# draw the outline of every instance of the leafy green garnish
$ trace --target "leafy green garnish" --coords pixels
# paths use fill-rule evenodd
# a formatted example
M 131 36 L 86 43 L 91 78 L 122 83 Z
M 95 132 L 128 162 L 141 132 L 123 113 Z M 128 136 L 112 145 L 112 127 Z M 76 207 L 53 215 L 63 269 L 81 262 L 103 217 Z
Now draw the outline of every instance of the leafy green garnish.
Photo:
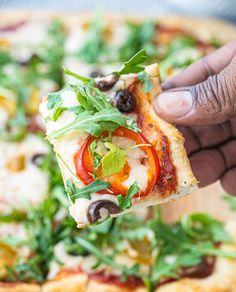
M 119 172 L 122 170 L 125 164 L 126 160 L 126 155 L 125 151 L 120 148 L 116 145 L 108 142 L 106 142 L 104 143 L 105 147 L 109 149 L 109 152 L 103 156 L 101 160 L 102 170 L 102 174 L 105 176 L 109 176 Z
M 9 63 L 13 62 L 13 60 L 9 53 L 5 51 L 0 49 L 0 62 L 1 66 L 2 66 Z
M 101 159 L 102 157 L 96 152 L 97 144 L 97 140 L 95 140 L 89 145 L 90 149 L 93 159 L 94 172 L 93 176 L 96 177 L 96 172 L 101 163 Z
M 153 88 L 153 84 L 150 79 L 150 77 L 147 72 L 143 71 L 138 73 L 138 78 L 143 84 L 143 92 L 145 93 L 150 92 Z
M 227 202 L 229 206 L 232 211 L 236 211 L 236 197 L 235 197 L 231 195 L 227 195 L 223 196 L 223 199 Z
M 74 72 L 73 72 L 70 70 L 64 67 L 63 68 L 65 74 L 73 77 L 83 82 L 83 83 L 87 83 L 92 81 L 94 79 L 86 77 L 78 74 Z
M 54 131 L 47 136 L 49 140 L 57 138 L 63 134 L 67 132 L 75 129 L 84 131 L 94 136 L 98 137 L 103 131 L 107 131 L 112 132 L 119 126 L 125 127 L 137 132 L 139 130 L 134 121 L 134 120 L 122 114 L 116 107 L 112 106 L 108 96 L 105 95 L 96 88 L 90 84 L 84 84 L 80 85 L 70 85 L 70 87 L 76 94 L 80 104 L 79 109 L 80 110 L 75 112 L 76 114 L 75 120 L 64 127 Z M 55 98 L 51 101 L 50 106 L 57 107 L 57 103 L 61 103 L 60 100 L 55 93 Z M 56 104 L 54 102 L 56 98 Z M 69 107 L 67 110 L 71 110 Z
M 106 49 L 106 43 L 105 43 L 103 34 L 104 32 L 104 26 L 102 21 L 100 18 L 96 18 L 91 22 L 89 26 L 89 30 L 86 37 L 86 41 L 82 48 L 79 51 L 77 55 L 88 63 L 93 63 L 97 62 Z
M 76 188 L 75 184 L 70 180 L 67 180 L 66 185 L 66 191 L 69 197 L 72 201 L 74 203 L 76 199 L 80 198 L 91 199 L 91 193 L 97 192 L 99 191 L 108 189 L 110 185 L 109 183 L 105 181 L 97 180 L 94 181 L 90 184 L 84 187 L 80 188 Z
M 83 112 L 75 118 L 75 120 L 66 126 L 54 131 L 47 136 L 49 140 L 57 138 L 67 132 L 75 129 L 84 131 L 91 134 L 96 137 L 100 136 L 102 132 L 109 130 L 115 130 L 119 126 L 125 127 L 137 132 L 138 130 L 137 126 L 136 126 L 134 121 L 128 118 L 121 114 L 118 110 L 114 108 L 106 109 L 97 112 L 92 114 L 87 111 Z
M 128 30 L 128 34 L 122 46 L 119 50 L 119 60 L 124 61 L 128 59 L 142 49 L 146 50 L 149 56 L 154 57 L 157 55 L 157 49 L 153 43 L 152 42 L 154 37 L 156 33 L 155 22 L 153 21 L 146 21 L 141 24 L 137 24 L 132 22 L 128 22 L 127 25 Z
M 36 281 L 40 283 L 44 282 L 49 272 L 51 260 L 54 260 L 54 246 L 59 242 L 71 236 L 74 228 L 75 230 L 75 223 L 68 217 L 59 222 L 55 226 L 55 218 L 61 206 L 57 199 L 51 196 L 38 206 L 33 208 L 33 207 L 29 209 L 24 224 L 27 237 L 24 243 L 31 251 L 31 257 L 19 260 L 16 264 L 8 268 L 7 281 Z
M 143 49 L 138 52 L 132 57 L 127 61 L 125 62 L 119 71 L 113 73 L 118 75 L 120 75 L 119 76 L 123 74 L 136 73 L 140 72 L 144 70 L 144 66 L 140 66 L 144 63 L 149 59 L 149 57 L 144 49 Z
M 4 140 L 11 142 L 16 142 L 21 140 L 26 137 L 27 126 L 28 122 L 27 121 L 25 104 L 28 97 L 29 93 L 27 89 L 23 87 L 23 88 L 18 89 L 17 102 L 17 110 L 16 114 L 12 117 L 8 119 L 6 126 L 6 129 L 0 129 L 0 137 Z
M 61 95 L 61 92 L 56 92 L 54 93 L 49 93 L 48 95 L 48 99 L 47 108 L 52 111 L 49 118 L 53 120 L 53 121 L 57 121 L 57 120 L 60 116 L 63 111 L 67 110 L 67 108 L 62 106 L 63 102 Z
M 103 263 L 115 269 L 119 269 L 122 273 L 121 280 L 124 282 L 129 275 L 133 275 L 137 276 L 141 278 L 143 276 L 142 275 L 139 271 L 139 266 L 136 264 L 129 268 L 127 266 L 119 264 L 114 260 L 112 256 L 106 255 L 88 241 L 82 238 L 77 238 L 77 242 L 82 246 L 89 252 L 94 255 L 99 259 L 100 263 Z
M 227 242 L 232 240 L 232 239 L 224 229 L 224 227 L 222 223 L 214 219 L 210 216 L 206 214 L 200 213 L 193 213 L 195 214 L 188 215 L 184 215 L 181 220 L 182 226 L 186 233 L 190 235 L 192 238 L 201 239 L 210 239 L 214 241 L 215 242 L 219 241 L 222 242 Z
M 231 251 L 225 251 L 216 247 L 215 243 L 228 241 L 232 239 L 223 228 L 222 224 L 206 214 L 197 214 L 185 215 L 180 223 L 170 224 L 166 224 L 159 220 L 158 221 L 154 219 L 149 222 L 149 226 L 155 235 L 155 240 L 152 241 L 153 249 L 158 251 L 150 276 L 147 280 L 152 291 L 161 278 L 180 278 L 182 269 L 186 267 L 191 267 L 200 264 L 206 256 L 223 256 L 236 258 L 236 253 Z
M 49 93 L 48 96 L 47 108 L 49 109 L 53 109 L 57 103 L 61 101 L 62 100 L 61 95 L 61 93 L 59 92 L 55 92 L 53 93 Z
M 63 79 L 62 64 L 64 58 L 65 52 L 64 48 L 65 38 L 65 27 L 64 29 L 63 24 L 60 20 L 56 19 L 53 19 L 53 20 L 48 27 L 48 34 L 50 41 L 51 42 L 45 42 L 45 46 L 41 49 L 43 49 L 43 53 L 40 55 L 42 63 L 47 64 L 48 71 L 44 73 L 44 78 L 46 79 L 47 78 L 55 81 L 60 87 L 63 85 L 64 81 Z
M 123 211 L 130 208 L 132 205 L 131 201 L 134 196 L 140 189 L 137 183 L 138 182 L 134 182 L 129 188 L 127 193 L 125 197 L 121 195 L 118 195 L 117 197 L 119 205 L 120 210 Z

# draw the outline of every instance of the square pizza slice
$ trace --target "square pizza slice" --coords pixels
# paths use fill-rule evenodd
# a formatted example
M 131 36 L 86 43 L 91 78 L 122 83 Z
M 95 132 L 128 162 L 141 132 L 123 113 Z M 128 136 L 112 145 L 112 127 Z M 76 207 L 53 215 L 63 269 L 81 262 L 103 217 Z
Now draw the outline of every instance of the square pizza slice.
M 40 109 L 46 126 L 47 138 L 53 146 L 61 169 L 67 193 L 71 204 L 70 212 L 80 228 L 96 222 L 100 222 L 110 216 L 118 216 L 119 214 L 181 198 L 197 189 L 197 182 L 192 172 L 184 146 L 184 140 L 181 134 L 173 125 L 166 122 L 156 115 L 152 106 L 153 99 L 161 92 L 159 69 L 157 63 L 145 67 L 141 65 L 146 59 L 145 51 L 140 51 L 132 58 L 126 62 L 120 70 L 104 77 L 90 78 L 84 77 L 65 69 L 66 73 L 78 79 L 78 84 L 68 85 L 59 92 L 52 93 L 43 99 Z

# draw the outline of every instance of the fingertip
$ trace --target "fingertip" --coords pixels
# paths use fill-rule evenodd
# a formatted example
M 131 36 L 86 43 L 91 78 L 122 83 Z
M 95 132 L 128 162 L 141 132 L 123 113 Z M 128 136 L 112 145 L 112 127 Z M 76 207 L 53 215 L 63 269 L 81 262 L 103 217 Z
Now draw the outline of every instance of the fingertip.
M 186 116 L 191 110 L 193 105 L 193 99 L 190 91 L 188 90 L 184 90 L 180 91 L 165 91 L 155 98 L 154 103 L 154 108 L 158 115 L 159 115 L 170 121 L 175 122 L 179 119 Z
M 229 169 L 221 178 L 221 184 L 224 189 L 228 194 L 236 196 L 236 167 Z

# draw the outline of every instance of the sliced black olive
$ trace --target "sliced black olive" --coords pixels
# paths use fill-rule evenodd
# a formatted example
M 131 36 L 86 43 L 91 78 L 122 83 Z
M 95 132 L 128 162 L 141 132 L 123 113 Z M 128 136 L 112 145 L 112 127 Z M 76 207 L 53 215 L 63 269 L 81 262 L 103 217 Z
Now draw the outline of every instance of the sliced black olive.
M 106 217 L 106 218 L 110 216 L 110 214 L 116 214 L 120 212 L 119 207 L 113 202 L 109 200 L 96 200 L 98 201 L 94 201 L 89 207 L 87 212 L 87 216 L 88 220 L 90 223 L 94 223 L 98 221 L 100 219 L 105 219 L 104 216 L 105 215 Z M 101 214 L 102 209 L 104 209 L 104 212 L 105 214 Z
M 215 261 L 213 257 L 204 257 L 201 263 L 197 265 L 190 267 L 183 268 L 181 272 L 180 270 L 180 274 L 182 277 L 197 278 L 203 278 L 211 275 L 213 271 L 214 267 L 214 263 Z
M 95 84 L 98 89 L 102 91 L 107 91 L 111 89 L 115 84 L 118 81 L 119 77 L 115 74 L 111 74 L 111 75 L 103 77 L 99 77 L 95 79 Z
M 98 69 L 96 69 L 90 73 L 90 76 L 91 78 L 104 77 L 104 74 Z
M 31 159 L 32 163 L 39 167 L 42 165 L 45 155 L 46 154 L 41 154 L 40 152 L 39 154 L 35 154 Z
M 117 91 L 115 97 L 116 107 L 118 108 L 120 112 L 129 113 L 133 111 L 135 109 L 136 105 L 135 98 L 134 96 L 129 90 L 126 89 Z

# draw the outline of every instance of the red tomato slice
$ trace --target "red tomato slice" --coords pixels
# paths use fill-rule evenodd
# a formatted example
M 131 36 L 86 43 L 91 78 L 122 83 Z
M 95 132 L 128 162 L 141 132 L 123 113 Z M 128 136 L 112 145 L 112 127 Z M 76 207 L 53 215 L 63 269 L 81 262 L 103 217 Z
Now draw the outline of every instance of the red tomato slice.
M 93 136 L 89 136 L 78 151 L 76 153 L 74 158 L 77 176 L 87 185 L 94 181 L 93 175 L 94 171 L 93 161 L 94 162 L 92 154 L 89 147 L 92 142 L 98 138 Z M 156 151 L 153 146 L 139 146 L 145 153 L 147 158 L 146 161 L 149 165 L 148 172 L 148 183 L 147 187 L 145 191 L 141 191 L 134 196 L 145 196 L 151 192 L 159 177 L 160 169 L 157 155 Z M 127 180 L 130 174 L 130 167 L 127 161 L 122 170 L 119 172 L 108 177 L 102 176 L 101 168 L 98 168 L 97 173 L 97 178 L 110 182 L 110 187 L 108 191 L 112 194 L 117 195 L 119 194 L 126 195 L 128 188 L 122 183 Z M 134 141 L 136 145 L 139 144 L 150 144 L 148 140 L 140 133 L 137 133 L 123 127 L 119 127 L 112 133 L 112 137 L 118 136 L 119 137 L 125 137 Z M 105 137 L 108 135 L 104 132 L 101 136 Z M 104 191 L 99 192 L 104 194 Z

